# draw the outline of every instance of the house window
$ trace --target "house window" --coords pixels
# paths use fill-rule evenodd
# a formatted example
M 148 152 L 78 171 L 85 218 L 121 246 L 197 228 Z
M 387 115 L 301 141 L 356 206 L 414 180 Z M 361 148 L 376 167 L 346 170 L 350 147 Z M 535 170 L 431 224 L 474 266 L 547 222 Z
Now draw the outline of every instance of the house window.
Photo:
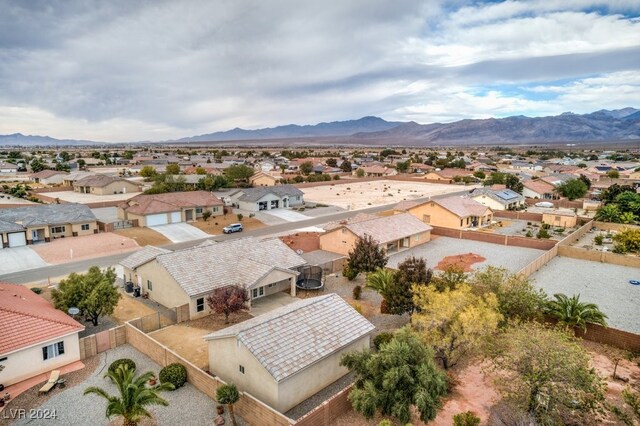
M 147 289 L 149 290 L 153 290 L 152 286 L 152 282 L 149 280 L 147 280 Z
M 66 227 L 64 226 L 55 226 L 57 227 L 52 227 L 51 230 L 52 233 L 65 233 L 66 231 Z
M 217 207 L 213 207 L 213 211 L 214 213 L 219 211 L 219 208 Z
M 203 208 L 197 208 L 195 209 L 196 213 L 197 214 L 201 214 L 203 212 Z
M 461 228 L 463 225 L 463 219 L 461 219 L 460 224 Z
M 198 298 L 196 301 L 196 310 L 197 312 L 201 312 L 204 311 L 204 298 Z
M 64 342 L 61 341 L 44 347 L 42 348 L 43 356 L 43 360 L 47 360 L 64 354 Z
M 240 365 L 239 364 L 239 369 L 240 373 L 245 374 L 245 371 L 244 366 Z
M 252 289 L 252 298 L 256 298 L 264 296 L 264 287 L 260 287 Z
M 88 231 L 90 229 L 90 225 L 88 224 L 82 224 L 81 226 L 81 230 L 86 231 Z
M 414 237 L 414 241 L 418 242 L 419 240 L 420 242 L 420 234 L 416 234 Z

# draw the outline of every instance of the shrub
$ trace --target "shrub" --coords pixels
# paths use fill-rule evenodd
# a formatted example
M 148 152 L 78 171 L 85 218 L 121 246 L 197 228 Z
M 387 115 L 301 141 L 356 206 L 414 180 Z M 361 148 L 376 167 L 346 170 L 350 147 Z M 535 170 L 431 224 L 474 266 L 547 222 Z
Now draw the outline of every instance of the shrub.
M 373 341 L 374 347 L 379 351 L 382 345 L 390 342 L 393 338 L 393 333 L 387 332 L 382 332 L 376 336 Z
M 110 372 L 115 372 L 116 369 L 121 365 L 126 365 L 130 370 L 134 370 L 136 369 L 136 365 L 134 361 L 130 359 L 124 358 L 123 359 L 119 359 L 112 362 L 109 367 L 108 370 Z
M 348 279 L 350 281 L 354 280 L 356 278 L 357 274 L 357 272 L 352 269 L 349 265 L 346 265 L 343 270 L 342 273 L 342 275 Z
M 360 300 L 362 291 L 362 287 L 358 285 L 356 286 L 355 286 L 352 293 L 354 300 Z
M 209 211 L 207 210 L 202 213 L 202 217 L 205 222 L 211 217 L 212 213 Z
M 466 412 L 460 413 L 453 417 L 453 422 L 454 426 L 478 426 L 482 420 L 471 411 Z
M 186 383 L 187 377 L 187 371 L 183 364 L 176 363 L 172 363 L 161 369 L 159 376 L 160 382 L 163 383 L 167 382 L 173 384 L 176 389 L 182 386 Z
M 244 217 L 243 214 L 239 213 L 238 212 L 237 217 L 238 221 L 242 221 L 243 217 Z
M 548 229 L 543 228 L 541 229 L 540 229 L 536 236 L 537 236 L 538 239 L 546 239 L 550 238 L 550 236 L 547 230 Z
M 597 245 L 601 245 L 603 244 L 604 236 L 601 234 L 594 236 L 594 243 Z
M 362 315 L 363 311 L 361 304 L 358 303 L 354 303 L 352 306 L 356 311 L 357 312 Z
M 36 294 L 41 294 L 42 290 L 42 289 L 38 287 L 34 287 L 30 289 Z
M 533 237 L 533 235 L 531 231 L 530 230 L 524 235 L 527 237 Z

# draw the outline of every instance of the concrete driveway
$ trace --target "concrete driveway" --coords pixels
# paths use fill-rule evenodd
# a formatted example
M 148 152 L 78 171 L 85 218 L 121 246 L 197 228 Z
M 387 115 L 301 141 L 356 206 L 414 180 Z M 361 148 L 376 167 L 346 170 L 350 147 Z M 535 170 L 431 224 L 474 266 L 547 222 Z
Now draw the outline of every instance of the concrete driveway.
M 211 235 L 206 233 L 203 231 L 186 223 L 178 223 L 174 224 L 162 225 L 150 227 L 153 230 L 160 233 L 175 243 L 191 241 L 211 237 Z
M 305 220 L 309 220 L 309 217 L 305 215 L 292 210 L 284 209 L 275 209 L 271 210 L 265 211 L 260 212 L 265 215 L 275 216 L 275 217 L 287 222 L 293 222 Z
M 17 247 L 0 249 L 0 275 L 48 266 L 49 264 L 44 261 L 36 252 L 29 247 Z

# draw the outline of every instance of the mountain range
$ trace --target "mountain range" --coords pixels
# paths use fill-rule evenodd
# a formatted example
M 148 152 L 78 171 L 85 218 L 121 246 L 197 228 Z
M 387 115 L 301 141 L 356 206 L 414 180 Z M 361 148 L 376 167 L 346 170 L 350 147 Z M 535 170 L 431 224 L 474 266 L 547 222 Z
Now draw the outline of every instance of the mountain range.
M 383 144 L 419 146 L 424 145 L 461 145 L 537 143 L 542 144 L 573 142 L 635 140 L 640 138 L 640 110 L 631 107 L 615 110 L 601 110 L 586 114 L 575 114 L 568 112 L 556 116 L 538 117 L 514 116 L 504 118 L 466 119 L 450 123 L 421 124 L 414 122 L 391 122 L 378 117 L 367 116 L 356 120 L 338 121 L 313 125 L 288 125 L 252 130 L 237 128 L 228 131 L 212 133 L 156 143 L 181 144 L 212 142 L 222 143 L 248 141 L 258 144 L 277 141 L 280 145 L 307 140 L 317 145 L 326 144 L 343 144 L 378 145 Z M 0 146 L 56 146 L 105 145 L 108 143 L 79 140 L 60 140 L 45 136 L 29 136 L 17 133 L 9 135 L 0 135 Z M 131 142 L 137 144 L 150 144 L 150 142 Z

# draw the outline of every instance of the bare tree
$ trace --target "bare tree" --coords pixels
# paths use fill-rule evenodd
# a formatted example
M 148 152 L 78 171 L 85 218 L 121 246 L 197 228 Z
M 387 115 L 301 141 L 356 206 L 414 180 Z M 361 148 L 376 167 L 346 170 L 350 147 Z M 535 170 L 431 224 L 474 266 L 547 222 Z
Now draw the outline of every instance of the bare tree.
M 249 299 L 247 292 L 241 286 L 236 285 L 234 286 L 228 286 L 216 289 L 206 300 L 209 307 L 217 314 L 225 314 L 225 323 L 229 323 L 229 315 L 242 310 Z

